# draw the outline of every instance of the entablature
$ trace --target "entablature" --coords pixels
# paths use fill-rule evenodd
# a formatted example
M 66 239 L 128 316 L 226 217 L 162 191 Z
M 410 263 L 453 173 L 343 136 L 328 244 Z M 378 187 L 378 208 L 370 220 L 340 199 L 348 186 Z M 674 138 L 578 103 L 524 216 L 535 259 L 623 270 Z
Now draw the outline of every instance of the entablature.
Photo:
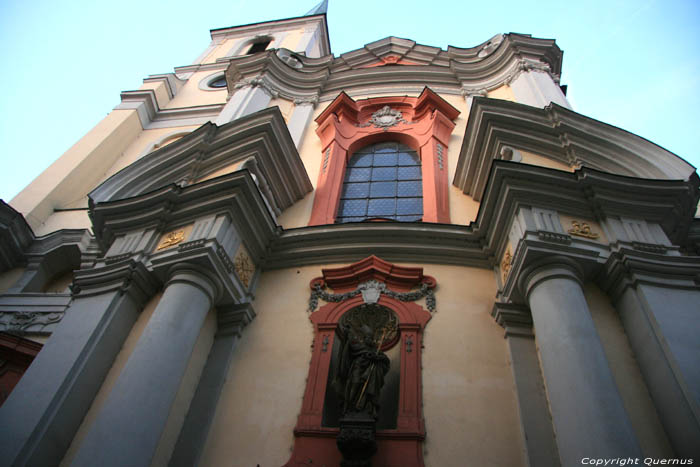
M 688 180 L 694 170 L 692 166 L 677 156 L 641 137 L 582 115 L 553 103 L 543 109 L 502 100 L 476 97 L 473 101 L 453 184 L 478 201 L 482 198 L 492 162 L 512 152 L 503 150 L 511 148 L 527 150 L 567 165 L 576 167 L 585 166 L 611 173 L 633 177 Z

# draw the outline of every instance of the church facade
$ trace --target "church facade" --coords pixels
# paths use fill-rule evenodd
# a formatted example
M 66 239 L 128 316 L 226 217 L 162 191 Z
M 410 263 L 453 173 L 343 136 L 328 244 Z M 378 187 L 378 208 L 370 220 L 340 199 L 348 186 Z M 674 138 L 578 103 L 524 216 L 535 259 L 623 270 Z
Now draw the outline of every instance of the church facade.
M 700 221 L 696 218 L 700 181 L 692 165 L 646 139 L 574 112 L 559 84 L 563 54 L 554 40 L 502 33 L 475 47 L 441 49 L 390 36 L 336 57 L 331 53 L 324 1 L 305 16 L 213 30 L 210 45 L 193 64 L 146 78 L 140 89 L 121 92 L 121 102 L 98 125 L 0 211 L 0 391 L 0 460 L 1 465 L 122 466 L 265 466 L 350 465 L 358 437 L 367 431 L 374 466 L 570 466 L 599 458 L 700 459 Z M 372 423 L 360 427 L 358 413 Z

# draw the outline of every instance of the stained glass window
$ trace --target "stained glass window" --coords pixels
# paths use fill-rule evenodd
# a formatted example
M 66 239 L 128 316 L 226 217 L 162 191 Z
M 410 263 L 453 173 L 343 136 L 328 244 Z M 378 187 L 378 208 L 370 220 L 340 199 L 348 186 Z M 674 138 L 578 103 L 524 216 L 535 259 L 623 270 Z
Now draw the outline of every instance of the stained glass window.
M 385 142 L 365 147 L 358 151 L 351 157 L 346 169 L 336 223 L 357 222 L 373 219 L 384 219 L 400 221 L 421 221 L 423 212 L 422 181 L 420 160 L 416 152 L 402 144 L 394 142 Z

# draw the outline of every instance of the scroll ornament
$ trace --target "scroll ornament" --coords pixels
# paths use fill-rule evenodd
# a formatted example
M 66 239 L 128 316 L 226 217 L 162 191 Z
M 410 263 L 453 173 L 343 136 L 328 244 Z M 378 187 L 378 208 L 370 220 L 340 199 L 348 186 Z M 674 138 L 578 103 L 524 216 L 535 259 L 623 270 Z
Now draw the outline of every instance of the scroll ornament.
M 430 312 L 436 312 L 436 301 L 433 289 L 429 283 L 422 283 L 419 290 L 408 292 L 396 292 L 387 288 L 386 284 L 375 280 L 369 280 L 358 285 L 356 289 L 352 291 L 340 294 L 330 293 L 324 290 L 324 286 L 321 281 L 312 284 L 312 290 L 309 301 L 309 312 L 315 311 L 318 306 L 318 300 L 321 299 L 327 302 L 341 302 L 362 294 L 365 303 L 371 304 L 377 302 L 381 294 L 385 295 L 403 302 L 409 302 L 416 301 L 424 297 L 426 298 L 426 306 Z

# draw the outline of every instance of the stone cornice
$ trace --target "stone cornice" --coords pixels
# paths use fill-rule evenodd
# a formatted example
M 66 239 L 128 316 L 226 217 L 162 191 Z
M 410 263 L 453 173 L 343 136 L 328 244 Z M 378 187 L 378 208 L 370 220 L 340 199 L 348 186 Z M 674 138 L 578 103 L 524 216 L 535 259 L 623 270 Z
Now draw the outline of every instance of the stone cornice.
M 333 59 L 329 56 L 319 59 L 312 59 L 293 53 L 299 68 L 292 67 L 280 58 L 279 53 L 283 52 L 291 53 L 285 49 L 279 49 L 257 54 L 232 58 L 225 74 L 230 94 L 237 89 L 248 86 L 260 86 L 269 94 L 274 97 L 281 97 L 291 100 L 303 98 L 310 99 L 317 99 L 322 87 L 329 76 L 329 65 Z
M 625 215 L 660 223 L 673 242 L 683 238 L 683 230 L 692 218 L 698 194 L 698 181 L 644 180 L 603 173 L 587 168 L 580 169 L 573 173 L 505 161 L 495 160 L 476 221 L 467 226 L 425 223 L 354 223 L 316 226 L 283 231 L 271 246 L 264 268 L 276 268 L 312 264 L 355 261 L 373 254 L 390 261 L 449 264 L 492 268 L 496 263 L 496 254 L 503 250 L 512 218 L 520 206 L 538 206 L 588 218 Z M 562 244 L 536 236 L 530 242 L 531 250 L 543 256 L 555 252 L 577 255 L 583 260 L 599 264 L 601 256 L 608 248 L 600 243 L 594 249 L 586 239 L 572 239 Z
M 586 166 L 610 173 L 646 178 L 676 179 L 687 180 L 694 171 L 693 167 L 675 155 L 636 135 L 579 114 L 553 103 L 543 109 L 501 100 L 476 97 L 473 101 L 453 184 L 477 200 L 481 200 L 492 161 L 509 152 L 503 148 L 510 147 L 526 150 L 571 166 Z
M 129 294 L 139 303 L 145 303 L 156 291 L 160 285 L 148 270 L 143 263 L 131 259 L 96 268 L 75 270 L 72 289 L 73 296 L 78 298 L 94 296 L 116 291 Z
M 202 123 L 214 118 L 219 114 L 225 104 L 213 104 L 180 108 L 160 109 L 155 94 L 155 90 L 147 89 L 148 90 L 125 91 L 121 93 L 122 102 L 114 110 L 136 110 L 140 120 L 142 128 L 147 129 L 172 126 Z
M 0 200 L 0 273 L 25 263 L 25 253 L 34 239 L 34 234 L 22 215 L 16 211 L 2 200 Z
M 667 288 L 692 289 L 697 290 L 700 286 L 700 263 L 697 257 L 663 255 L 623 248 L 611 254 L 604 265 L 604 272 L 600 278 L 601 286 L 610 296 L 614 301 L 629 287 L 635 287 L 641 283 L 660 286 Z
M 273 107 L 243 117 L 220 127 L 212 123 L 208 123 L 177 141 L 150 153 L 108 179 L 89 194 L 91 206 L 104 201 L 133 197 L 172 183 L 187 184 L 225 167 L 252 157 L 256 160 L 258 168 L 270 188 L 277 206 L 284 209 L 303 197 L 312 187 L 284 121 L 277 107 Z
M 167 227 L 185 224 L 205 215 L 226 213 L 232 219 L 246 219 L 239 227 L 253 255 L 257 258 L 263 254 L 277 228 L 264 200 L 250 174 L 247 170 L 240 170 L 235 172 L 189 186 L 184 188 L 174 184 L 169 185 L 148 193 L 129 198 L 92 204 L 89 213 L 92 220 L 95 235 L 103 246 L 109 246 L 117 235 L 140 229 L 155 229 L 160 231 Z
M 511 82 L 522 72 L 533 71 L 548 73 L 558 83 L 562 53 L 553 40 L 536 39 L 526 35 L 508 34 L 498 41 L 494 39 L 471 49 L 450 48 L 446 52 L 439 48 L 417 44 L 413 41 L 394 37 L 387 37 L 335 58 L 330 55 L 315 59 L 294 55 L 296 67 L 292 67 L 279 58 L 275 50 L 269 50 L 265 53 L 231 58 L 226 74 L 230 93 L 240 86 L 255 85 L 263 86 L 270 95 L 291 99 L 316 94 L 322 101 L 334 99 L 341 90 L 350 95 L 417 92 L 428 86 L 441 93 L 466 96 L 483 93 Z

